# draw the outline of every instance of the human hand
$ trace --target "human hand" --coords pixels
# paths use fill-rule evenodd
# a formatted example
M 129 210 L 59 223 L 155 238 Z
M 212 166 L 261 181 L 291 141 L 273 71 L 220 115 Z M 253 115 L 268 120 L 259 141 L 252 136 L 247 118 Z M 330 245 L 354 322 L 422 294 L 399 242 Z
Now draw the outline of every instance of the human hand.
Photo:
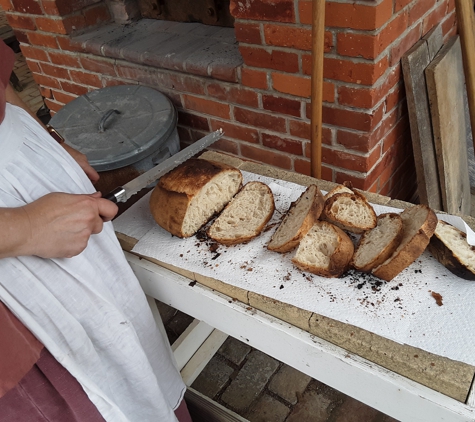
M 63 142 L 61 145 L 72 157 L 79 165 L 83 170 L 91 181 L 92 183 L 96 183 L 100 177 L 96 170 L 90 165 L 85 154 L 82 153 L 65 143 Z
M 72 257 L 82 252 L 86 247 L 90 236 L 101 232 L 105 221 L 110 221 L 116 214 L 118 210 L 117 206 L 110 201 L 102 198 L 100 192 L 79 195 L 62 193 L 54 193 L 48 194 L 22 208 L 28 217 L 30 225 L 30 233 L 22 251 L 21 255 L 34 255 L 44 258 L 53 258 Z

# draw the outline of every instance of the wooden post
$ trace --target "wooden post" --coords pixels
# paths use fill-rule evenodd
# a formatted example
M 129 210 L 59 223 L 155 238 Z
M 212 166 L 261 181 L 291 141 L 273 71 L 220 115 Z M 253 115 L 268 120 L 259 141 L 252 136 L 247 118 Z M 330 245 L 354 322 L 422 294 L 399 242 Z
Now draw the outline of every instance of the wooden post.
M 474 12 L 472 0 L 455 0 L 457 17 L 461 44 L 462 50 L 465 79 L 466 84 L 469 110 L 472 134 L 472 139 L 475 149 L 475 63 L 475 25 Z
M 313 0 L 312 9 L 312 59 L 311 92 L 311 175 L 317 178 L 321 178 L 321 158 L 322 130 L 323 72 L 324 50 L 325 16 L 325 0 Z

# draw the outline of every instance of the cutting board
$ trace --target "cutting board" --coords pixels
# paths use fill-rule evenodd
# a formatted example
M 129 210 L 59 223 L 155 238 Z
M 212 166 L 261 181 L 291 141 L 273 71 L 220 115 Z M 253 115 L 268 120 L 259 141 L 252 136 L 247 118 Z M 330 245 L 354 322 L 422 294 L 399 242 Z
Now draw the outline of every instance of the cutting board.
M 432 30 L 409 50 L 402 58 L 402 66 L 407 100 L 413 150 L 416 167 L 418 190 L 420 202 L 427 205 L 433 209 L 442 210 L 442 202 L 438 171 L 437 160 L 434 142 L 425 74 L 425 70 L 443 45 L 443 36 L 440 24 Z
M 471 205 L 466 139 L 467 135 L 467 123 L 464 110 L 464 95 L 465 85 L 460 38 L 456 36 L 451 38 L 425 70 L 429 98 L 432 123 L 443 205 L 443 210 L 451 214 L 463 214 L 470 215 Z

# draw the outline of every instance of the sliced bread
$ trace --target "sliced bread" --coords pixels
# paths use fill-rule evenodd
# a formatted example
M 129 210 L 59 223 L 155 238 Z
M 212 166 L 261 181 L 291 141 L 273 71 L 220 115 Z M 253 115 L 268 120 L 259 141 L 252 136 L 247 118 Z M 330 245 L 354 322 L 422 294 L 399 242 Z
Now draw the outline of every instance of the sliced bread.
M 467 243 L 466 234 L 445 221 L 439 220 L 434 234 L 429 244 L 429 250 L 438 261 L 454 274 L 466 280 L 475 280 L 475 246 L 472 246 Z
M 295 265 L 301 269 L 323 277 L 338 277 L 344 273 L 348 267 L 354 251 L 354 247 L 352 242 L 348 235 L 339 228 L 325 221 L 317 221 L 302 239 L 292 260 Z
M 331 197 L 332 196 L 338 193 L 354 193 L 351 182 L 345 182 L 342 184 L 338 185 L 327 193 L 324 197 L 325 201 Z
M 339 227 L 344 230 L 359 234 L 376 226 L 377 218 L 374 209 L 364 196 L 357 192 L 348 192 L 336 193 L 326 200 L 322 214 L 323 219 Z
M 237 169 L 225 164 L 199 159 L 190 159 L 169 172 L 161 178 L 151 194 L 150 203 L 150 210 L 156 222 L 164 229 L 176 236 L 184 238 L 192 236 L 229 202 L 242 186 L 242 173 Z
M 301 195 L 296 201 L 292 202 L 289 209 L 285 215 L 281 223 L 271 238 L 267 246 L 269 250 L 282 253 L 287 252 L 295 248 L 302 238 L 319 218 L 323 208 L 324 202 L 323 196 L 317 185 L 310 185 Z
M 371 271 L 374 275 L 384 280 L 389 281 L 398 275 L 403 270 L 415 261 L 425 250 L 436 228 L 438 220 L 436 215 L 430 208 L 425 205 L 416 205 L 403 211 L 400 215 L 403 221 L 403 234 L 400 244 L 389 258 Z
M 264 183 L 254 181 L 246 184 L 231 201 L 210 227 L 207 232 L 208 236 L 217 242 L 226 245 L 230 245 L 247 242 L 258 236 L 274 213 L 275 207 L 273 194 L 270 188 Z
M 377 226 L 363 233 L 354 254 L 351 262 L 351 266 L 360 271 L 364 272 L 368 272 L 382 263 L 391 256 L 399 244 L 403 234 L 403 221 L 399 214 L 393 213 L 387 213 L 377 216 Z

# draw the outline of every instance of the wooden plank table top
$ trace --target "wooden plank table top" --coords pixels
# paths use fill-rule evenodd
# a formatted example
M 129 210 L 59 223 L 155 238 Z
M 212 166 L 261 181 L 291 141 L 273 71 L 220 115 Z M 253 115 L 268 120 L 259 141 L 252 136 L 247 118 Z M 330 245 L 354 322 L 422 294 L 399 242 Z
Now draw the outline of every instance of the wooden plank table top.
M 473 366 L 436 355 L 411 346 L 400 344 L 349 324 L 342 323 L 332 319 L 228 284 L 223 280 L 217 280 L 166 264 L 155 259 L 144 257 L 150 261 L 261 311 L 288 323 L 396 373 L 463 403 L 467 400 L 475 371 Z M 328 191 L 335 187 L 334 183 L 315 179 L 310 177 L 260 164 L 245 161 L 219 153 L 207 151 L 200 157 L 227 163 L 245 171 L 291 182 L 306 186 L 315 182 L 322 190 Z M 413 204 L 370 193 L 365 193 L 369 201 L 376 204 L 399 208 L 407 208 Z M 126 251 L 130 251 L 140 239 L 136 239 L 119 232 L 116 232 L 122 247 Z M 475 219 L 469 217 L 463 218 L 473 230 L 475 227 Z

